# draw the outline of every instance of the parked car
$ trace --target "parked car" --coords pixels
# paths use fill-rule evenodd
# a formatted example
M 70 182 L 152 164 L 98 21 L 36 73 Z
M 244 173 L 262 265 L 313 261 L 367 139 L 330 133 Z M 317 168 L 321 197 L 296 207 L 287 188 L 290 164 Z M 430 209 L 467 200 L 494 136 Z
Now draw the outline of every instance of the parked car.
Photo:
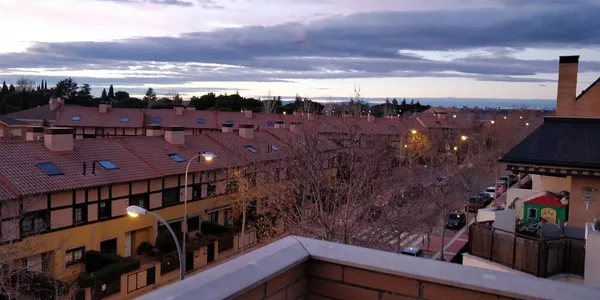
M 417 247 L 409 247 L 402 249 L 401 254 L 418 257 L 424 257 L 424 253 L 423 250 Z
M 483 208 L 485 207 L 485 203 L 483 198 L 477 196 L 473 196 L 468 199 L 465 205 L 465 211 L 472 212 L 476 212 L 478 209 Z
M 489 198 L 495 199 L 496 197 L 496 187 L 490 186 L 491 187 L 486 188 L 484 192 L 486 193 L 491 197 Z
M 496 191 L 497 195 L 499 195 L 505 192 L 506 188 L 506 183 L 503 181 L 498 181 L 496 185 Z
M 447 215 L 446 214 L 445 223 L 446 228 L 453 229 L 459 229 L 466 225 L 466 214 L 462 212 L 452 212 Z
M 509 181 L 510 183 L 510 180 L 508 176 L 501 176 L 500 178 L 499 176 L 498 182 L 503 182 L 507 188 L 508 187 L 510 186 Z
M 485 206 L 489 205 L 492 201 L 492 199 L 489 195 L 489 194 L 485 192 L 481 192 L 477 194 L 477 197 L 479 197 L 483 199 L 484 205 Z

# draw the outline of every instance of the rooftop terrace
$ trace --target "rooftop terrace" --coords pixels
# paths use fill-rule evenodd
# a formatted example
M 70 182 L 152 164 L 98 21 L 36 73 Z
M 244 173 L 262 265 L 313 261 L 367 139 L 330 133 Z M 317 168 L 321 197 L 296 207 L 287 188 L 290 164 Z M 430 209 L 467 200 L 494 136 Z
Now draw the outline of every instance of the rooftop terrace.
M 584 299 L 600 299 L 600 290 L 572 284 L 487 270 L 335 243 L 290 236 L 188 278 L 143 296 L 142 300 L 167 299 L 173 300 L 194 299 L 388 299 Z

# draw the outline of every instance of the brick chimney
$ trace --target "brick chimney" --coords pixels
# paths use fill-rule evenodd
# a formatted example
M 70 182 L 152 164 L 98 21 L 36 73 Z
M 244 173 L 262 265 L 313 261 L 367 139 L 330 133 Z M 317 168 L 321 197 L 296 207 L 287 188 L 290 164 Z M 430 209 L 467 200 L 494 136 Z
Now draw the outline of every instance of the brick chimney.
M 222 132 L 225 133 L 229 133 L 233 132 L 233 128 L 234 124 L 228 123 L 223 123 L 222 126 Z
M 107 103 L 100 103 L 99 106 L 99 113 L 102 114 L 106 114 L 108 111 L 110 107 L 111 106 Z
M 274 128 L 281 129 L 281 128 L 285 128 L 285 126 L 284 121 L 280 120 L 276 120 L 275 122 L 274 120 Z
M 445 112 L 437 112 L 436 114 L 437 118 L 441 120 L 445 120 L 447 117 L 447 113 Z
M 298 133 L 300 132 L 301 122 L 295 121 L 290 123 L 290 129 L 289 127 L 290 132 L 294 133 Z
M 561 56 L 559 60 L 558 88 L 557 93 L 557 97 L 556 116 L 575 116 L 576 94 L 577 87 L 578 67 L 579 56 Z
M 254 125 L 252 124 L 240 124 L 239 129 L 239 136 L 246 139 L 250 139 L 254 138 Z
M 49 128 L 44 128 L 44 141 L 45 145 L 50 151 L 54 152 L 58 152 L 73 151 L 73 128 L 55 127 L 51 127 Z
M 251 111 L 253 110 L 247 109 L 242 109 L 242 112 L 247 119 L 252 119 L 253 112 Z
M 63 102 L 62 99 L 55 97 L 51 97 L 50 100 L 49 105 L 50 111 L 54 111 L 58 109 L 59 109 Z
M 186 106 L 186 108 L 185 109 L 189 111 L 196 111 L 196 108 L 193 106 Z
M 159 125 L 151 125 L 147 127 L 146 128 L 146 136 L 151 137 L 161 136 L 162 134 L 161 126 Z
M 178 105 L 180 106 L 174 106 L 175 114 L 178 116 L 182 116 L 184 113 L 185 108 L 186 107 Z
M 181 126 L 170 126 L 165 129 L 165 140 L 171 144 L 174 145 L 181 145 L 185 144 L 185 128 Z
M 26 140 L 29 141 L 39 140 L 43 139 L 44 135 L 44 127 L 38 126 L 32 126 L 28 128 L 27 127 L 26 136 Z

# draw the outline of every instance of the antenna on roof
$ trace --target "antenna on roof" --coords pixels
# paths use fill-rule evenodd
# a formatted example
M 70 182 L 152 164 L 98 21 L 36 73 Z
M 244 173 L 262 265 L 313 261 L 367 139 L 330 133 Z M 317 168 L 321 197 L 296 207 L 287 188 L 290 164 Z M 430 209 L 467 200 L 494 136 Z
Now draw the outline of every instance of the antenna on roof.
M 199 153 L 198 151 L 197 161 L 200 162 L 203 152 L 201 150 Z
M 83 174 L 85 177 L 86 173 L 86 162 L 83 162 Z
M 95 174 L 96 162 L 96 160 L 93 161 L 92 174 L 96 175 Z

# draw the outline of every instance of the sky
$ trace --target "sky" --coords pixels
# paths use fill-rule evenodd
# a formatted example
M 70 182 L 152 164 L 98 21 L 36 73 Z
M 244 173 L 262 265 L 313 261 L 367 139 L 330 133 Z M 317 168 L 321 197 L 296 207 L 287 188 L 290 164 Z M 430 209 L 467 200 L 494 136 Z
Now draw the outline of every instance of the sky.
M 252 0 L 0 0 L 0 80 L 11 82 L 22 76 L 47 80 L 50 85 L 68 76 L 80 83 L 90 83 L 96 96 L 110 84 L 137 96 L 150 87 L 163 94 L 178 92 L 185 98 L 210 92 L 233 93 L 258 97 L 299 95 L 316 99 L 352 97 L 356 87 L 365 98 L 458 98 L 555 99 L 559 55 L 580 55 L 578 90 L 583 90 L 600 76 L 600 0 Z

